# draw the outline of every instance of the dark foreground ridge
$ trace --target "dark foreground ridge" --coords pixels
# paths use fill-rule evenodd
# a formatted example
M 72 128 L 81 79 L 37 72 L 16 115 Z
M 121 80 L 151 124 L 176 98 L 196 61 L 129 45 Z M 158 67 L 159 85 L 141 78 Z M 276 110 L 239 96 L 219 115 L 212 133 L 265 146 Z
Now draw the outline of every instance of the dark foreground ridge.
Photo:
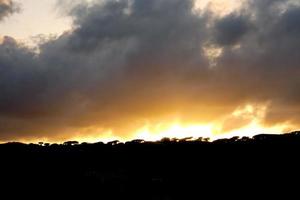
M 265 191 L 267 186 L 272 186 L 272 191 L 280 191 L 284 185 L 290 189 L 299 186 L 300 132 L 294 132 L 289 134 L 279 135 L 258 135 L 252 138 L 235 138 L 219 140 L 210 142 L 202 138 L 193 141 L 188 138 L 180 140 L 166 138 L 156 142 L 150 142 L 139 140 L 123 143 L 116 141 L 105 144 L 100 142 L 92 144 L 72 142 L 67 142 L 61 145 L 53 144 L 32 144 L 10 143 L 0 145 L 1 167 L 1 176 L 2 190 L 29 187 L 31 192 L 42 191 L 47 195 L 61 191 L 76 195 L 82 192 L 86 195 L 95 194 L 102 196 L 100 199 L 187 199 L 189 195 L 198 195 L 209 190 L 218 191 L 225 190 L 246 190 Z

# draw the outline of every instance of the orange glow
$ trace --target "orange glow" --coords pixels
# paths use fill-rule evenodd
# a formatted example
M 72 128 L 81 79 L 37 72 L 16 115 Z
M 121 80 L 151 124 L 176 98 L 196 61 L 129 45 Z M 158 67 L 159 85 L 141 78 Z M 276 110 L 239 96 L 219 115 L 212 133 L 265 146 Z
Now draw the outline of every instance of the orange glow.
M 111 130 L 107 130 L 105 131 L 96 127 L 91 127 L 81 131 L 78 135 L 73 137 L 72 140 L 91 142 L 103 141 L 106 142 L 114 140 L 125 141 L 136 139 L 143 139 L 147 141 L 156 141 L 165 138 L 175 138 L 179 139 L 183 138 L 192 137 L 196 139 L 200 137 L 206 138 L 210 138 L 210 140 L 214 140 L 224 138 L 228 138 L 236 136 L 242 137 L 244 136 L 251 137 L 255 135 L 263 133 L 278 134 L 293 130 L 293 126 L 287 123 L 285 124 L 281 124 L 269 127 L 263 125 L 263 120 L 265 116 L 267 105 L 246 105 L 246 106 L 237 108 L 236 110 L 229 115 L 210 123 L 202 124 L 182 122 L 179 118 L 170 122 L 154 123 L 148 122 L 143 126 L 139 128 L 131 134 L 126 134 L 126 136 L 119 136 Z
M 235 136 L 242 137 L 244 136 L 251 137 L 255 135 L 263 133 L 276 134 L 281 134 L 287 130 L 291 130 L 289 125 L 285 124 L 280 125 L 272 127 L 265 127 L 257 122 L 258 121 L 254 120 L 252 122 L 244 127 L 226 132 L 222 132 L 220 125 L 212 123 L 213 124 L 198 124 L 182 125 L 179 123 L 175 123 L 165 127 L 161 129 L 157 125 L 151 126 L 149 125 L 142 128 L 136 132 L 137 138 L 143 139 L 149 141 L 154 141 L 159 140 L 165 137 L 170 138 L 176 138 L 180 139 L 181 138 L 192 137 L 196 139 L 200 137 L 206 138 L 210 138 L 210 140 L 218 140 L 216 139 L 235 137 Z
M 137 132 L 137 136 L 147 140 L 157 140 L 164 137 L 177 138 L 191 137 L 196 138 L 202 137 L 207 138 L 214 140 L 222 138 L 228 138 L 236 136 L 242 137 L 245 136 L 251 137 L 258 134 L 262 133 L 266 133 L 279 134 L 285 132 L 283 131 L 292 130 L 292 126 L 288 124 L 282 124 L 270 127 L 264 126 L 262 122 L 265 116 L 267 106 L 259 106 L 247 105 L 241 108 L 237 108 L 232 114 L 216 121 L 208 124 L 191 124 L 183 125 L 179 122 L 175 122 L 168 126 L 152 126 L 148 125 L 143 128 Z M 229 130 L 224 130 L 224 127 L 228 121 L 233 128 Z M 239 127 L 238 125 L 242 121 L 246 123 Z
M 159 140 L 165 137 L 172 138 L 180 138 L 191 137 L 196 138 L 201 136 L 202 137 L 211 137 L 214 131 L 214 127 L 210 124 L 204 125 L 188 125 L 184 126 L 179 123 L 174 123 L 170 125 L 160 125 L 162 124 L 151 126 L 152 125 L 147 125 L 136 132 L 137 138 L 143 139 L 145 140 L 154 141 Z
M 148 141 L 157 141 L 163 138 L 175 138 L 179 139 L 192 137 L 193 139 L 204 138 L 209 138 L 211 141 L 224 138 L 229 138 L 237 136 L 241 137 L 245 136 L 250 137 L 261 133 L 280 134 L 287 132 L 297 130 L 291 124 L 287 123 L 275 125 L 271 127 L 267 127 L 263 123 L 268 105 L 246 105 L 238 108 L 228 115 L 208 123 L 188 123 L 185 119 L 184 123 L 180 118 L 162 122 L 147 122 L 141 127 L 137 128 L 132 132 L 128 132 L 122 135 L 118 134 L 119 132 L 112 129 L 104 129 L 96 126 L 92 126 L 75 130 L 69 130 L 55 138 L 54 137 L 48 138 L 21 138 L 17 140 L 26 143 L 39 143 L 37 142 L 61 143 L 65 141 L 75 141 L 92 143 L 101 141 L 106 142 L 117 140 L 124 142 L 136 139 L 142 139 Z

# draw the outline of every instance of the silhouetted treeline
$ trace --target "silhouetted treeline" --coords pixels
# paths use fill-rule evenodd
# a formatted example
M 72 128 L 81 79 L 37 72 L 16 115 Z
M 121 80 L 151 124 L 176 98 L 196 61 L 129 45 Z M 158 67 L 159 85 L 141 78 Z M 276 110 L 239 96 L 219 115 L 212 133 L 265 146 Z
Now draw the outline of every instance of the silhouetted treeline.
M 75 195 L 82 193 L 86 195 L 93 194 L 99 195 L 105 199 L 120 199 L 124 198 L 139 199 L 190 199 L 191 195 L 195 199 L 200 199 L 202 193 L 215 189 L 219 191 L 226 188 L 226 191 L 233 190 L 257 190 L 271 186 L 273 191 L 288 185 L 290 189 L 298 187 L 300 167 L 299 163 L 300 155 L 300 132 L 294 132 L 289 134 L 279 135 L 258 135 L 252 138 L 245 137 L 241 138 L 236 137 L 209 142 L 207 138 L 200 138 L 194 141 L 190 138 L 180 139 L 173 139 L 165 138 L 160 141 L 152 142 L 141 140 L 135 140 L 124 143 L 113 141 L 106 144 L 101 142 L 92 144 L 86 143 L 80 144 L 76 141 L 69 141 L 59 145 L 46 143 L 33 144 L 9 143 L 0 145 L 1 168 L 1 180 L 4 185 L 3 190 L 30 187 L 32 191 L 43 191 L 47 194 L 63 191 Z M 211 196 L 216 194 L 211 192 Z

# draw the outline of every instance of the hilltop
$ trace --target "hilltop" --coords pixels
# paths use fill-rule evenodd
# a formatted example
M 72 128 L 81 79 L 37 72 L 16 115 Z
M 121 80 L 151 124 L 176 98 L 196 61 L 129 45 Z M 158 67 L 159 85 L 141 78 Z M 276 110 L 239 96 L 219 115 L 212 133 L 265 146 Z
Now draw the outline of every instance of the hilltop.
M 289 178 L 298 180 L 299 175 L 298 171 L 299 167 L 298 161 L 300 150 L 300 131 L 282 135 L 270 135 L 264 134 L 249 138 L 245 137 L 241 138 L 237 137 L 210 142 L 206 139 L 200 138 L 196 140 L 187 139 L 170 139 L 166 138 L 156 142 L 150 142 L 139 140 L 123 143 L 113 141 L 106 144 L 100 142 L 92 144 L 84 143 L 80 144 L 75 141 L 70 141 L 60 145 L 56 144 L 33 144 L 9 143 L 0 145 L 1 165 L 0 169 L 2 173 L 1 180 L 7 182 L 6 187 L 19 188 L 33 184 L 32 188 L 38 188 L 46 193 L 61 191 L 78 192 L 83 191 L 87 194 L 100 193 L 104 195 L 112 195 L 112 198 L 129 197 L 140 197 L 144 195 L 142 199 L 176 199 L 178 193 L 190 191 L 205 191 L 212 187 L 240 187 L 244 184 L 255 182 L 255 186 L 277 185 L 278 180 Z

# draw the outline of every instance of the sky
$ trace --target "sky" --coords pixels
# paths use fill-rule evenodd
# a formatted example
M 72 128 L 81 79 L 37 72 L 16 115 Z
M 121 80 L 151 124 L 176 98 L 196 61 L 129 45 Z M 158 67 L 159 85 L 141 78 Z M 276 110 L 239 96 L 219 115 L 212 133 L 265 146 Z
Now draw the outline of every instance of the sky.
M 300 123 L 300 54 L 300 2 L 296 0 L 146 0 L 0 0 L 0 142 L 16 141 L 29 142 L 60 142 L 71 140 L 94 142 L 99 140 L 108 141 L 117 139 L 122 141 L 134 139 L 158 140 L 164 137 L 209 137 L 213 139 L 235 136 L 251 136 L 261 133 L 281 133 L 299 129 Z
M 17 12 L 10 16 L 5 18 L 1 23 L 0 35 L 7 35 L 13 37 L 21 42 L 29 42 L 33 37 L 41 34 L 50 35 L 59 35 L 71 28 L 71 20 L 67 16 L 63 16 L 56 7 L 55 0 L 45 0 L 41 1 L 35 0 L 15 0 L 14 3 L 18 8 Z

